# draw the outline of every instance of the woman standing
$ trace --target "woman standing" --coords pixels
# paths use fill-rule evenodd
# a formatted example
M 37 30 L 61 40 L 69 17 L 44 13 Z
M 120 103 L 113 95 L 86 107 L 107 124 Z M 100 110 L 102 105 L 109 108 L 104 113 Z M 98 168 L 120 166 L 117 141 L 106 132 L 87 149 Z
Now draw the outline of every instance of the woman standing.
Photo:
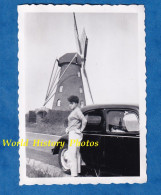
M 80 150 L 80 146 L 76 145 L 76 141 L 81 141 L 83 137 L 82 131 L 83 131 L 86 125 L 87 121 L 83 114 L 78 106 L 79 100 L 80 99 L 76 96 L 70 96 L 68 99 L 69 103 L 69 107 L 72 111 L 68 117 L 68 126 L 66 129 L 66 133 L 69 133 L 68 148 L 69 161 L 71 173 L 71 176 L 77 177 L 78 175 L 81 171 L 81 159 Z M 73 143 L 74 141 L 74 144 L 70 145 L 71 141 Z

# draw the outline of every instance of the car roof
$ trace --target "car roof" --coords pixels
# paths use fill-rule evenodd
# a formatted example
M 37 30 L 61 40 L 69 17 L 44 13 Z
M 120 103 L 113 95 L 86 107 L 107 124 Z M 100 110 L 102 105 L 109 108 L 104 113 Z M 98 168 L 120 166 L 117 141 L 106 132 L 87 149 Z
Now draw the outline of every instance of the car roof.
M 94 104 L 92 105 L 84 106 L 82 109 L 81 108 L 82 112 L 84 112 L 95 109 L 106 109 L 110 108 L 111 110 L 111 108 L 116 109 L 133 109 L 138 111 L 139 110 L 139 106 L 137 105 L 132 105 L 126 104 L 128 105 L 124 104 Z

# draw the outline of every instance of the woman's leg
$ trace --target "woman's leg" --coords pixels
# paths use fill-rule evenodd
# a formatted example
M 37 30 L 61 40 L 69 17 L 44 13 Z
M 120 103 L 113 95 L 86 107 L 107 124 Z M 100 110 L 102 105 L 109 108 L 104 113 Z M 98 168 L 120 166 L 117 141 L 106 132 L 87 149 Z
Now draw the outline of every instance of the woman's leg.
M 70 158 L 70 164 L 71 176 L 77 176 L 78 175 L 77 166 L 77 156 L 76 151 L 77 153 L 77 147 L 73 145 L 74 146 L 70 146 L 70 153 L 69 151 Z
M 69 161 L 71 173 L 71 176 L 76 176 L 78 175 L 77 164 L 77 149 L 76 144 L 71 144 L 73 145 L 68 144 L 68 149 Z M 70 143 L 72 139 L 73 141 L 75 137 L 73 132 L 70 132 L 69 135 L 69 143 Z
M 81 160 L 80 147 L 77 147 L 77 172 L 80 173 L 81 173 Z

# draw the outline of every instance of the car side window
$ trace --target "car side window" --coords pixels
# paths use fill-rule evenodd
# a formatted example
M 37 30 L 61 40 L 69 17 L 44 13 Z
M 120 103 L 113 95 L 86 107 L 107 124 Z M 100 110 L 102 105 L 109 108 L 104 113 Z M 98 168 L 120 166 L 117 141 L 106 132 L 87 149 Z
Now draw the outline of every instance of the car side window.
M 122 110 L 118 111 L 114 110 L 115 111 L 108 111 L 106 117 L 107 124 L 106 131 L 114 133 L 121 132 L 119 133 L 134 132 L 139 131 L 139 118 L 137 114 L 133 111 Z
M 84 132 L 95 132 L 99 133 L 103 131 L 105 127 L 105 122 L 104 124 L 105 120 L 104 122 L 103 111 L 101 110 L 91 110 L 93 111 L 89 111 L 85 113 L 85 116 L 87 120 L 86 128 L 85 126 Z

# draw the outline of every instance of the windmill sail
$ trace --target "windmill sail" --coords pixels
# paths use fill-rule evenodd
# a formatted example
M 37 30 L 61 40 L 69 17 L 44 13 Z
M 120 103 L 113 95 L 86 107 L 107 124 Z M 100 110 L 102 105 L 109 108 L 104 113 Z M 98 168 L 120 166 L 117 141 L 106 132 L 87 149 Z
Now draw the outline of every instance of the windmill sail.
M 84 58 L 83 56 L 84 62 L 84 68 L 85 66 L 87 53 L 88 39 L 87 37 L 86 37 L 84 49 Z
M 79 36 L 77 25 L 76 20 L 75 13 L 73 13 L 74 19 L 74 26 L 76 41 L 76 43 L 79 53 L 82 54 L 82 50 L 80 41 Z
M 84 28 L 81 35 L 81 38 L 79 38 L 79 34 L 77 25 L 75 13 L 73 13 L 74 19 L 74 26 L 76 41 L 76 46 L 77 44 L 78 51 L 80 55 L 84 55 L 82 56 L 84 63 L 86 59 L 87 48 L 88 40 L 86 33 Z
M 89 83 L 89 82 L 86 71 L 85 67 L 84 66 L 83 71 L 84 75 L 86 79 L 89 91 L 91 98 L 93 105 L 94 103 L 94 102 L 91 90 Z
M 83 72 L 86 79 L 89 92 L 91 97 L 92 103 L 94 103 L 92 93 L 90 87 L 89 82 L 86 71 L 85 67 L 86 61 L 87 52 L 88 40 L 85 30 L 84 28 L 81 35 L 81 37 L 79 40 L 79 36 L 76 20 L 75 13 L 73 13 L 74 19 L 74 26 L 76 38 L 77 47 L 79 48 L 79 51 L 82 57 L 83 67 Z
M 84 48 L 84 52 L 83 63 L 84 61 L 83 66 L 83 72 L 87 82 L 87 84 L 91 98 L 93 105 L 94 103 L 94 102 L 91 90 L 88 78 L 86 71 L 85 65 L 86 63 L 87 49 L 88 43 L 88 39 L 86 35 L 85 40 Z
M 51 85 L 53 74 L 57 60 L 55 60 L 52 70 L 49 82 L 46 94 L 45 100 L 48 98 L 51 86 Z
M 85 29 L 83 29 L 80 40 L 82 52 L 83 55 L 84 53 L 86 40 L 87 38 L 86 34 Z

